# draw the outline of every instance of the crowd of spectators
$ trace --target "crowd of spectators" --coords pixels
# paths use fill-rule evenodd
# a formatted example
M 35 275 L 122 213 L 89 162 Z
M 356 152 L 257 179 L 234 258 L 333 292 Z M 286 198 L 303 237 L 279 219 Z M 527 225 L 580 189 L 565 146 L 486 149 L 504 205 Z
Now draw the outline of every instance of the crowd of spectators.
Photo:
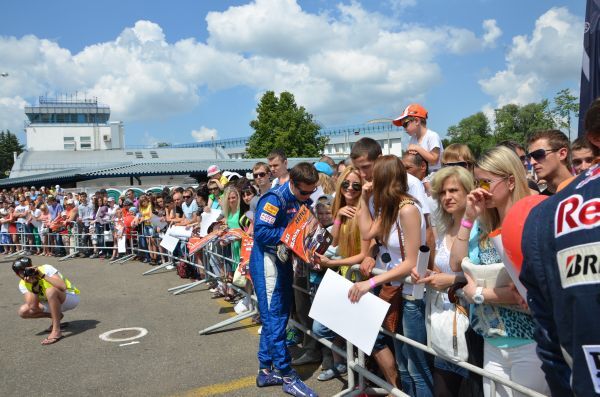
M 311 197 L 318 221 L 332 233 L 333 245 L 327 252 L 295 270 L 295 283 L 316 291 L 326 269 L 331 268 L 345 275 L 350 265 L 359 264 L 361 273 L 367 280 L 355 283 L 349 294 L 350 300 L 357 301 L 367 292 L 379 293 L 384 285 L 402 286 L 401 318 L 394 331 L 427 345 L 426 306 L 431 296 L 440 296 L 449 307 L 458 301 L 447 291 L 458 284 L 462 286 L 462 304 L 470 311 L 470 327 L 466 334 L 470 362 L 497 375 L 546 394 L 549 390 L 537 356 L 532 315 L 514 287 L 487 288 L 463 273 L 461 265 L 465 257 L 479 266 L 502 262 L 490 240 L 490 233 L 499 227 L 513 203 L 532 194 L 554 195 L 577 173 L 583 172 L 597 162 L 596 151 L 583 139 L 570 143 L 565 135 L 557 130 L 537 131 L 523 144 L 506 141 L 475 158 L 466 145 L 454 144 L 444 148 L 437 134 L 427 128 L 427 111 L 419 106 L 407 110 L 393 123 L 403 126 L 412 139 L 402 158 L 383 154 L 379 144 L 368 137 L 355 142 L 349 158 L 336 162 L 326 156 L 313 165 L 319 174 L 318 188 Z M 93 194 L 66 192 L 57 185 L 53 188 L 14 188 L 0 193 L 0 244 L 5 254 L 25 249 L 34 255 L 59 256 L 71 254 L 93 258 L 117 258 L 119 254 L 114 243 L 120 236 L 137 237 L 138 260 L 156 265 L 171 260 L 159 243 L 161 235 L 170 224 L 197 228 L 204 213 L 220 210 L 222 228 L 241 229 L 252 237 L 255 213 L 262 194 L 289 181 L 287 159 L 283 151 L 277 149 L 263 162 L 256 163 L 247 178 L 212 166 L 207 170 L 208 180 L 193 188 L 165 188 L 163 192 L 136 197 L 132 189 L 119 198 L 109 197 L 103 188 Z M 377 339 L 372 357 L 382 376 L 411 396 L 457 396 L 467 390 L 467 395 L 491 395 L 490 384 L 443 357 L 432 358 L 421 350 L 382 334 Z M 318 380 L 327 381 L 346 372 L 345 361 L 307 336 L 301 339 L 299 331 L 289 328 L 287 344 L 302 344 L 301 354 L 292 361 L 293 366 L 317 362 L 323 364 Z M 309 318 L 310 296 L 295 290 L 293 318 L 316 334 L 342 347 L 343 339 L 323 325 Z M 224 243 L 234 264 L 223 268 L 223 278 L 210 285 L 215 296 L 238 304 L 240 297 L 229 284 L 240 258 L 240 242 Z M 431 248 L 431 264 L 425 276 L 415 272 L 417 253 L 422 244 Z M 431 292 L 423 299 L 414 299 L 412 289 L 415 283 L 427 284 Z M 514 395 L 505 387 L 496 385 L 499 395 Z M 157 216 L 165 226 L 157 227 L 150 221 Z M 373 268 L 382 269 L 382 273 L 371 278 Z M 175 253 L 185 257 L 185 249 Z M 412 276 L 412 284 L 402 281 Z M 245 302 L 244 311 L 252 306 Z

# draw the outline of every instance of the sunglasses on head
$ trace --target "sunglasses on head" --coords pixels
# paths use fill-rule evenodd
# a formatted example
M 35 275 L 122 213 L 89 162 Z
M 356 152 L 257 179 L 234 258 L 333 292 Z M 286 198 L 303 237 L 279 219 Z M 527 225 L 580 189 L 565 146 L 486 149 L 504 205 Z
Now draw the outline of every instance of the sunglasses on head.
M 469 163 L 465 161 L 460 161 L 458 162 L 452 162 L 442 163 L 442 167 L 447 167 L 456 166 L 460 167 L 467 168 L 469 167 Z
M 266 176 L 268 174 L 265 172 L 256 172 L 258 173 L 253 173 L 253 177 L 256 178 L 262 178 Z
M 504 180 L 508 178 L 508 176 L 506 176 L 501 178 L 490 180 L 492 179 L 476 179 L 476 186 L 481 188 L 487 191 L 490 191 L 491 185 L 496 182 L 498 182 Z
M 345 180 L 341 183 L 341 187 L 346 190 L 347 190 L 351 187 L 353 191 L 359 191 L 362 189 L 362 185 L 358 182 L 351 182 L 347 180 Z
M 547 154 L 548 153 L 552 153 L 557 151 L 560 149 L 555 149 L 549 150 L 551 149 L 544 149 L 543 148 L 527 153 L 525 156 L 527 160 L 531 160 L 532 157 L 535 161 L 541 161 L 545 159 Z

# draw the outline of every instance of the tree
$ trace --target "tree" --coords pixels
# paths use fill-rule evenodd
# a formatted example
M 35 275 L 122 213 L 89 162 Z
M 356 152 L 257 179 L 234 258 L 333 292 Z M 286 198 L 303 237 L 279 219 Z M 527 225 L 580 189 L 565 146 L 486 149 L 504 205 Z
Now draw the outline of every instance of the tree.
M 249 140 L 245 158 L 264 158 L 275 148 L 283 149 L 289 157 L 317 157 L 321 155 L 327 142 L 327 138 L 318 135 L 321 126 L 314 122 L 312 114 L 308 113 L 305 108 L 296 104 L 293 94 L 283 91 L 278 98 L 273 91 L 267 91 L 262 97 L 257 107 L 257 118 L 251 121 L 250 125 L 254 131 Z
M 450 143 L 464 143 L 468 145 L 475 156 L 477 156 L 483 151 L 492 145 L 492 142 L 490 133 L 491 131 L 488 119 L 482 112 L 478 112 L 478 113 L 463 119 L 456 125 L 450 126 L 448 129 L 448 136 L 450 139 Z
M 534 131 L 548 129 L 556 128 L 556 124 L 549 108 L 549 101 L 546 98 L 539 103 L 532 103 L 522 106 L 511 104 L 506 105 L 499 109 L 495 109 L 496 124 L 494 132 L 494 144 L 506 140 L 512 140 L 523 144 Z
M 13 152 L 17 152 L 17 156 L 24 151 L 24 146 L 20 144 L 17 137 L 8 130 L 2 130 L 0 133 L 0 178 L 6 177 L 13 166 L 14 162 Z
M 579 113 L 579 108 L 578 97 L 571 95 L 571 94 L 569 89 L 563 89 L 558 92 L 554 98 L 555 107 L 551 110 L 557 121 L 558 127 L 562 130 L 566 130 L 568 133 L 569 141 L 571 138 L 571 114 L 573 113 L 576 118 Z

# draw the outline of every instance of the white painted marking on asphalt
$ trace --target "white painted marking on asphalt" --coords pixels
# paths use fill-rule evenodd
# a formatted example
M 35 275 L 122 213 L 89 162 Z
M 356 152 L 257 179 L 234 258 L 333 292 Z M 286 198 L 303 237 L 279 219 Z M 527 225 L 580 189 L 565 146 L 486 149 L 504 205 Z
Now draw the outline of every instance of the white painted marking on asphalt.
M 99 339 L 109 342 L 125 342 L 137 339 L 142 337 L 148 334 L 148 330 L 144 328 L 138 327 L 132 327 L 130 328 L 121 328 L 109 331 L 99 335 Z M 138 335 L 135 335 L 131 337 L 125 338 L 115 338 L 110 336 L 113 334 L 118 332 L 122 332 L 125 331 L 138 331 Z
M 120 347 L 125 346 L 136 344 L 141 343 L 138 341 L 134 341 L 127 343 L 123 343 L 119 345 Z

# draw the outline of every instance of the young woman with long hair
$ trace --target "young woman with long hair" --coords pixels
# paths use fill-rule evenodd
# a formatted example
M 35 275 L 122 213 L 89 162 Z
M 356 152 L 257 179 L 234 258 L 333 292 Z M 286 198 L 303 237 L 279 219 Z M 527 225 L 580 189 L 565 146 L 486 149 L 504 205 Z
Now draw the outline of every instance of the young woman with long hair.
M 363 239 L 376 239 L 381 243 L 379 260 L 387 271 L 368 280 L 355 283 L 349 292 L 348 297 L 354 303 L 363 295 L 381 284 L 402 285 L 402 280 L 411 273 L 417 262 L 419 247 L 425 244 L 425 221 L 421 208 L 408 193 L 407 174 L 401 160 L 394 155 L 385 155 L 377 158 L 374 163 L 372 192 L 374 200 L 375 219 L 369 224 L 367 235 L 362 235 Z M 396 355 L 403 391 L 409 395 L 432 396 L 432 377 L 424 352 L 394 339 Z M 424 299 L 416 299 L 412 296 L 413 284 L 404 284 L 402 293 L 403 297 L 402 318 L 395 331 L 426 345 L 425 304 Z M 362 205 L 369 205 L 364 201 Z
M 541 362 L 536 354 L 536 344 L 533 339 L 534 325 L 532 317 L 519 306 L 524 303 L 515 288 L 511 285 L 492 288 L 478 285 L 476 281 L 465 274 L 468 283 L 463 289 L 465 297 L 471 301 L 480 303 L 472 305 L 471 316 L 471 327 L 484 338 L 483 368 L 487 370 L 544 394 L 549 392 L 541 367 Z M 485 152 L 476 163 L 475 178 L 478 187 L 472 190 L 467 197 L 467 205 L 461 225 L 451 250 L 450 264 L 453 271 L 462 271 L 461 262 L 467 256 L 475 265 L 489 265 L 501 262 L 501 259 L 491 243 L 489 236 L 492 231 L 500 228 L 507 213 L 517 201 L 531 194 L 522 164 L 517 156 L 512 150 L 500 146 Z M 490 380 L 484 379 L 484 395 L 491 396 Z M 497 394 L 510 395 L 510 391 L 497 383 Z

